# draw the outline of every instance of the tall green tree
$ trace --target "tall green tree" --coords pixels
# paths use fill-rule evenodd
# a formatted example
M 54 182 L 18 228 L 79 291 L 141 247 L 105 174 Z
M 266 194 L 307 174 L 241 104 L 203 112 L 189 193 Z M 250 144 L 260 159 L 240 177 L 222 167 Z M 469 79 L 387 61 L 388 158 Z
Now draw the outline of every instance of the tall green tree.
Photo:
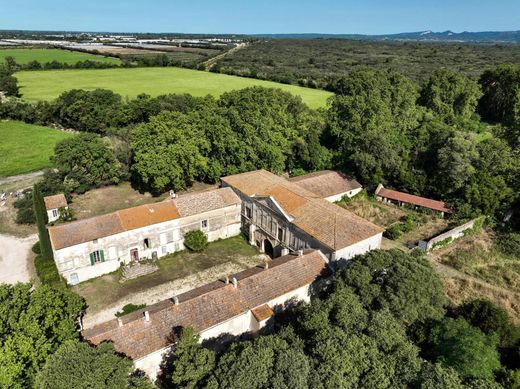
M 79 389 L 96 388 L 121 389 L 126 388 L 153 389 L 155 386 L 145 378 L 133 375 L 133 363 L 130 359 L 119 356 L 111 344 L 103 343 L 97 347 L 93 347 L 85 343 L 74 340 L 69 340 L 60 346 L 54 355 L 50 356 L 36 378 L 35 389 L 65 389 L 74 388 Z
M 428 82 L 421 92 L 420 101 L 423 105 L 435 112 L 436 114 L 450 118 L 457 116 L 469 118 L 474 114 L 478 101 L 482 94 L 479 84 L 461 73 L 446 69 L 438 69 L 433 72 Z
M 71 191 L 82 193 L 91 188 L 111 184 L 118 183 L 120 174 L 119 170 L 120 166 L 114 155 L 113 151 L 108 147 L 100 137 L 94 134 L 80 134 L 71 138 L 63 140 L 57 143 L 55 147 L 55 152 L 51 159 L 63 176 L 67 187 Z
M 85 303 L 81 297 L 64 288 L 56 289 L 44 285 L 32 290 L 31 284 L 18 284 L 14 286 L 0 284 L 0 386 L 8 388 L 33 388 L 36 374 L 40 371 L 49 356 L 57 350 L 59 346 L 68 340 L 77 339 L 79 334 L 76 328 L 76 320 L 82 313 L 85 307 Z
M 431 349 L 436 359 L 445 366 L 455 368 L 461 377 L 490 379 L 494 379 L 494 372 L 501 366 L 497 350 L 498 340 L 498 336 L 495 334 L 486 335 L 480 329 L 473 327 L 463 318 L 454 319 L 450 318 L 445 318 L 433 327 L 428 337 L 428 341 L 431 346 Z

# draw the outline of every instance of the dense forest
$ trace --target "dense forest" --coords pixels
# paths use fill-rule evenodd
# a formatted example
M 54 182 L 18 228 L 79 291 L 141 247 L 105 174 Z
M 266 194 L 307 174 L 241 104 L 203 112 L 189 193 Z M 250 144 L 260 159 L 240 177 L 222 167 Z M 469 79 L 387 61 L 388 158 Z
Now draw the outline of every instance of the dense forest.
M 407 75 L 411 80 L 420 84 L 425 83 L 432 72 L 437 69 L 444 68 L 463 73 L 471 78 L 476 79 L 487 67 L 506 63 L 520 64 L 520 45 L 510 44 L 476 44 L 413 42 L 375 42 L 340 39 L 274 39 L 255 42 L 243 49 L 234 52 L 219 60 L 213 71 L 312 87 L 325 88 L 333 80 L 361 67 L 369 67 L 375 69 L 395 71 Z

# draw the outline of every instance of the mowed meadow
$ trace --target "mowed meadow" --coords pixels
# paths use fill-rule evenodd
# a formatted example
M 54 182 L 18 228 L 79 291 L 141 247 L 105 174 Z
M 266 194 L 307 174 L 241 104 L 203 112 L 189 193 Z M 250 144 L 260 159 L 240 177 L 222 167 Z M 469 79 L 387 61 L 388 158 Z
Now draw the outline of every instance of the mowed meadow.
M 0 177 L 16 175 L 52 167 L 52 164 L 49 159 L 53 154 L 56 143 L 74 135 L 63 131 L 16 121 L 0 121 Z
M 49 62 L 56 61 L 71 65 L 81 61 L 89 60 L 98 62 L 118 64 L 122 62 L 119 59 L 105 56 L 79 52 L 59 49 L 33 48 L 24 48 L 20 49 L 2 48 L 0 51 L 0 62 L 3 62 L 6 57 L 13 57 L 18 64 L 26 64 L 32 61 L 37 61 L 43 64 Z
M 324 107 L 328 98 L 332 93 L 326 91 L 254 79 L 173 67 L 159 67 L 155 68 L 130 68 L 62 70 L 30 71 L 24 71 L 16 73 L 21 93 L 24 99 L 30 101 L 51 100 L 56 98 L 65 91 L 73 89 L 79 89 L 92 90 L 98 88 L 108 89 L 120 94 L 124 97 L 133 98 L 142 93 L 154 96 L 173 93 L 180 94 L 186 93 L 196 96 L 212 95 L 217 97 L 226 92 L 253 86 L 260 86 L 270 88 L 278 88 L 299 96 L 310 108 L 317 108 Z

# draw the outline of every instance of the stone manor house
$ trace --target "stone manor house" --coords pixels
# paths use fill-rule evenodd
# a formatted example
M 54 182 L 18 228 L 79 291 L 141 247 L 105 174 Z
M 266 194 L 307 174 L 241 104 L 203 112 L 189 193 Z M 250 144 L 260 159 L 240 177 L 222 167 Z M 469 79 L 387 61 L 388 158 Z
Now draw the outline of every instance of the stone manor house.
M 339 199 L 343 196 L 352 196 L 361 190 L 360 184 L 332 171 L 319 172 L 289 180 L 264 170 L 260 170 L 221 178 L 222 188 L 189 194 L 156 203 L 125 209 L 105 215 L 48 227 L 54 257 L 58 270 L 71 285 L 117 270 L 120 265 L 146 258 L 154 259 L 184 249 L 184 234 L 190 230 L 199 229 L 205 232 L 209 241 L 235 236 L 243 232 L 251 243 L 274 258 L 303 250 L 314 249 L 321 251 L 328 261 L 345 261 L 354 256 L 380 247 L 383 229 L 331 202 Z

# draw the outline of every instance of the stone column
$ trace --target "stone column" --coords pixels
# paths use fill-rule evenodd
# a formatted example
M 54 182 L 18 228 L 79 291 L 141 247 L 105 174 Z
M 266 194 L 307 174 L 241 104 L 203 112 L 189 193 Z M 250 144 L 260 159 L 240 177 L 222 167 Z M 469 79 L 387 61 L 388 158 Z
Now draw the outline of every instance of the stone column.
M 254 224 L 250 224 L 249 229 L 249 241 L 250 245 L 256 245 L 255 236 L 256 227 Z

